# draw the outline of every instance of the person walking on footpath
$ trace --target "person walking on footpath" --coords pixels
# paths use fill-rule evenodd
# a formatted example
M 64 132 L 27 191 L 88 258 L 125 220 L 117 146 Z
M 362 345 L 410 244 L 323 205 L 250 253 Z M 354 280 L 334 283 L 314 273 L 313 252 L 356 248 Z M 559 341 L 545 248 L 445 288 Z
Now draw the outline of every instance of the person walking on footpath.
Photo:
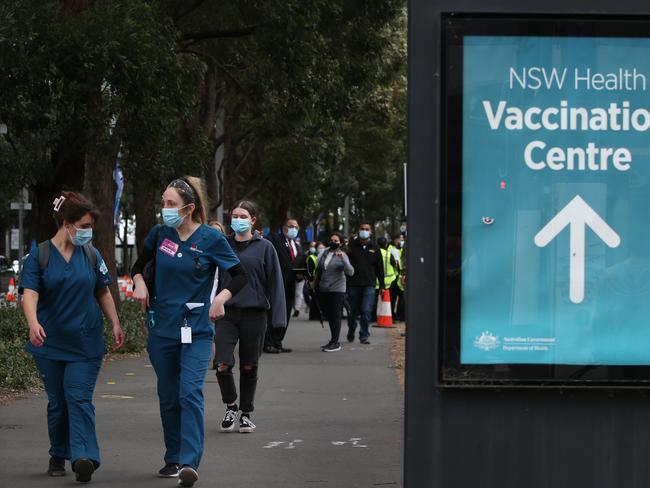
M 109 288 L 111 280 L 107 267 L 99 252 L 92 245 L 92 228 L 99 215 L 96 206 L 81 194 L 64 191 L 54 202 L 53 216 L 58 228 L 56 234 L 49 240 L 33 246 L 24 263 L 20 281 L 20 291 L 23 295 L 22 306 L 29 329 L 29 339 L 25 349 L 31 353 L 41 376 L 48 399 L 47 420 L 50 444 L 48 476 L 65 476 L 65 459 L 70 460 L 77 482 L 90 482 L 94 472 L 100 465 L 100 455 L 95 426 L 95 411 L 92 402 L 93 394 L 105 350 L 102 313 L 108 318 L 115 341 L 114 351 L 121 347 L 125 339 Z
M 280 328 L 286 327 L 286 315 L 283 279 L 276 251 L 271 243 L 262 237 L 259 232 L 253 231 L 257 217 L 257 210 L 255 204 L 249 201 L 241 201 L 231 210 L 231 227 L 235 233 L 227 238 L 230 245 L 239 258 L 248 278 L 248 283 L 236 297 L 230 300 L 225 308 L 225 315 L 217 324 L 215 338 L 216 350 L 217 378 L 223 402 L 226 406 L 226 411 L 220 425 L 220 431 L 231 432 L 235 430 L 237 422 L 239 433 L 253 433 L 256 427 L 251 418 L 251 414 L 254 410 L 254 400 L 258 379 L 258 363 L 262 350 L 267 324 L 267 314 L 270 318 L 270 326 Z M 233 372 L 235 361 L 234 350 L 239 343 L 239 360 L 240 406 L 241 414 L 238 415 L 237 394 Z M 220 288 L 229 286 L 230 276 L 221 274 L 219 281 Z
M 207 224 L 211 227 L 215 229 L 225 235 L 226 233 L 224 225 L 220 221 L 216 219 L 210 219 Z M 217 267 L 215 271 L 214 279 L 212 288 L 210 296 L 210 304 L 213 300 L 217 293 L 219 279 L 218 281 L 219 268 Z M 212 369 L 216 370 L 217 368 L 215 354 L 215 346 L 214 341 L 212 345 L 212 350 L 211 357 L 213 360 L 212 365 Z
M 157 473 L 162 477 L 178 477 L 181 486 L 192 486 L 198 479 L 198 468 L 204 448 L 204 402 L 202 389 L 209 362 L 214 332 L 213 322 L 224 316 L 224 305 L 246 285 L 247 279 L 244 270 L 223 234 L 205 224 L 205 194 L 200 178 L 186 177 L 173 180 L 162 194 L 162 210 L 163 226 L 154 226 L 145 239 L 143 249 L 132 270 L 135 287 L 133 298 L 148 310 L 147 320 L 149 332 L 147 348 L 150 360 L 158 379 L 157 387 L 166 451 L 164 457 L 165 466 Z M 210 304 L 210 295 L 217 266 L 232 278 L 228 286 L 223 288 Z M 143 274 L 147 275 L 148 285 Z
M 391 313 L 393 320 L 396 320 L 396 304 L 399 290 L 398 285 L 398 280 L 400 273 L 400 263 L 399 250 L 392 246 L 384 236 L 377 239 L 377 243 L 380 249 L 384 274 L 384 288 L 390 291 L 391 305 Z
M 285 328 L 267 327 L 264 344 L 264 353 L 287 353 L 293 351 L 289 348 L 285 348 L 283 345 L 294 304 L 295 288 L 296 281 L 303 279 L 305 273 L 297 271 L 304 268 L 304 259 L 300 244 L 296 240 L 299 233 L 299 225 L 297 220 L 293 218 L 288 218 L 283 226 L 282 235 L 270 234 L 267 238 L 273 245 L 277 253 L 282 272 L 286 305 L 286 312 L 287 322 Z
M 354 342 L 358 316 L 360 315 L 360 326 L 359 339 L 362 344 L 370 344 L 369 338 L 370 334 L 369 327 L 373 308 L 375 304 L 375 286 L 378 281 L 380 289 L 384 289 L 384 275 L 380 249 L 371 238 L 372 233 L 370 223 L 362 223 L 359 227 L 358 236 L 351 240 L 349 247 L 349 254 L 350 262 L 355 271 L 354 275 L 348 279 L 348 297 L 350 308 L 348 315 L 348 329 L 347 338 L 348 342 Z
M 342 247 L 344 238 L 342 234 L 334 231 L 329 238 L 329 249 L 325 251 L 318 263 L 316 274 L 316 288 L 319 293 L 320 303 L 329 324 L 330 332 L 330 341 L 320 348 L 325 352 L 334 352 L 342 350 L 339 340 L 341 325 L 341 319 L 346 290 L 346 278 L 354 275 L 354 270 L 346 253 Z

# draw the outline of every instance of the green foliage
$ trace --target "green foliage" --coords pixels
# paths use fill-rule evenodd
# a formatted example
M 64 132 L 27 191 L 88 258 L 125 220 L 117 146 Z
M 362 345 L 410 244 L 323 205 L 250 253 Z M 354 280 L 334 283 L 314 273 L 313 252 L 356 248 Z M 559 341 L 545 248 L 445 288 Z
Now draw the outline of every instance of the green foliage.
M 289 211 L 305 223 L 322 213 L 334 215 L 347 196 L 351 198 L 352 221 L 402 218 L 402 165 L 406 157 L 406 0 L 191 0 L 96 0 L 77 13 L 65 12 L 60 0 L 12 0 L 0 3 L 0 59 L 5 75 L 0 81 L 0 118 L 8 125 L 10 134 L 0 137 L 0 175 L 9 175 L 9 194 L 27 183 L 46 202 L 52 201 L 49 194 L 79 176 L 83 166 L 70 171 L 71 161 L 83 161 L 89 154 L 111 163 L 119 149 L 126 180 L 144 183 L 156 195 L 171 177 L 188 173 L 212 177 L 208 184 L 216 197 L 213 158 L 218 147 L 224 149 L 223 179 L 226 209 L 236 198 L 254 198 L 260 202 L 265 224 L 277 225 Z M 218 112 L 225 114 L 224 135 L 218 134 Z M 137 208 L 139 193 L 131 197 Z
M 18 308 L 1 308 L 0 313 L 0 389 L 27 389 L 39 385 L 40 381 L 32 356 L 24 350 L 28 335 L 28 328 L 22 311 Z M 136 302 L 128 301 L 123 304 L 120 313 L 121 326 L 126 334 L 126 340 L 124 346 L 117 352 L 124 353 L 137 353 L 143 351 L 146 346 L 147 334 L 144 314 Z M 105 323 L 104 333 L 107 353 L 111 350 L 113 343 L 112 329 Z
M 147 336 L 147 328 L 145 322 L 146 317 L 137 302 L 129 300 L 122 303 L 119 315 L 122 329 L 126 336 L 125 344 L 116 353 L 137 353 L 141 352 L 146 348 Z M 105 321 L 104 328 L 104 336 L 106 348 L 106 353 L 110 352 L 114 344 L 114 339 L 110 325 Z
M 24 349 L 28 335 L 28 328 L 21 310 L 17 308 L 2 308 L 0 312 L 0 388 L 9 389 L 26 389 L 38 385 L 39 377 L 32 357 Z

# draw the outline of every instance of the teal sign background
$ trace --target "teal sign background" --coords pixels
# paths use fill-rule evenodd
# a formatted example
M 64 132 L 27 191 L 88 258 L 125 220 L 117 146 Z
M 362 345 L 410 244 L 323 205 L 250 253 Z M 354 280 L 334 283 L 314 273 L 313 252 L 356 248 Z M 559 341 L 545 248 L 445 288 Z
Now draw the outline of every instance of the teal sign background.
M 634 38 L 504 37 L 466 36 L 463 53 L 463 183 L 461 318 L 461 364 L 569 364 L 592 365 L 650 365 L 650 130 L 645 128 L 643 113 L 636 121 L 638 130 L 599 126 L 565 130 L 542 127 L 540 113 L 531 113 L 531 121 L 536 128 L 517 128 L 514 115 L 507 126 L 505 109 L 497 125 L 496 112 L 500 102 L 524 112 L 531 108 L 566 107 L 607 110 L 613 102 L 620 109 L 626 101 L 631 109 L 650 109 L 650 40 Z M 572 251 L 569 224 L 542 248 L 535 241 L 535 236 L 578 195 L 618 236 L 621 242 L 611 248 L 589 226 L 585 228 L 583 298 L 577 301 L 571 299 Z M 607 169 L 568 169 L 557 152 L 575 148 L 587 148 L 590 142 L 596 148 L 627 149 L 631 161 L 614 166 L 610 155 Z M 558 74 L 566 71 L 563 86 L 543 80 L 554 68 Z M 541 164 L 550 148 L 559 148 L 547 165 Z M 549 114 L 548 123 L 560 122 L 560 115 Z M 590 69 L 590 82 L 581 81 Z M 526 163 L 527 147 L 531 163 Z M 625 78 L 624 73 L 637 75 Z

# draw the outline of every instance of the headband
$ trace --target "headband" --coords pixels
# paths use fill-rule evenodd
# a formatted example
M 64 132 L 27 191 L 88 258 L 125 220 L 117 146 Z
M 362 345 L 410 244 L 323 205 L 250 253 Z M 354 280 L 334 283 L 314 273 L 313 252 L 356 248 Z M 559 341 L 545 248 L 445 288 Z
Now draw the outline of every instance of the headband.
M 184 193 L 189 196 L 193 203 L 196 203 L 197 199 L 196 195 L 194 190 L 189 183 L 182 179 L 174 179 L 168 186 L 168 188 L 174 188 Z

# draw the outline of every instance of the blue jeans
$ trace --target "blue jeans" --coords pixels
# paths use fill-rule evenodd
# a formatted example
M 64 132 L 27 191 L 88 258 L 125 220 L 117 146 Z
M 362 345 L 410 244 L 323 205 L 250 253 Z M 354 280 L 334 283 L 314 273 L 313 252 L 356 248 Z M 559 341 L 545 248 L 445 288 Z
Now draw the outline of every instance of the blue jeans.
M 375 299 L 375 286 L 367 287 L 349 287 L 348 292 L 348 296 L 350 308 L 348 319 L 349 334 L 353 335 L 356 328 L 356 317 L 360 314 L 360 331 L 359 336 L 360 340 L 366 339 L 370 336 L 369 326 Z

